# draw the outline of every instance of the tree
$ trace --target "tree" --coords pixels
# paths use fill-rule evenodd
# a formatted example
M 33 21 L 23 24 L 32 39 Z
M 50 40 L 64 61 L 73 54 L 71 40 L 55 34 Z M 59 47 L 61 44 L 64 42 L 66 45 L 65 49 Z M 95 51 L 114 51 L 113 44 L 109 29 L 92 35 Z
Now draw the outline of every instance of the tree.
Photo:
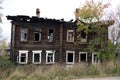
M 94 33 L 95 35 L 95 37 L 89 41 L 88 49 L 89 53 L 91 53 L 95 51 L 96 49 L 96 43 L 99 43 L 100 45 L 99 54 L 100 52 L 99 57 L 102 60 L 107 60 L 109 59 L 109 55 L 111 55 L 111 53 L 108 54 L 109 50 L 109 48 L 107 48 L 111 45 L 110 44 L 108 45 L 102 40 L 104 40 L 104 36 L 106 35 L 104 35 L 106 31 L 106 27 L 102 27 L 105 26 L 109 26 L 113 24 L 115 22 L 110 19 L 107 21 L 101 21 L 103 17 L 105 17 L 104 11 L 108 8 L 110 4 L 108 3 L 104 4 L 100 1 L 96 2 L 93 0 L 90 1 L 86 0 L 85 4 L 81 7 L 76 9 L 75 15 L 77 20 L 77 27 L 78 25 L 77 29 L 78 33 L 77 40 L 77 42 L 80 43 L 82 39 L 81 39 L 82 37 L 81 32 L 83 35 L 83 31 L 85 35 L 87 35 L 91 33 Z M 84 37 L 86 38 L 89 36 Z

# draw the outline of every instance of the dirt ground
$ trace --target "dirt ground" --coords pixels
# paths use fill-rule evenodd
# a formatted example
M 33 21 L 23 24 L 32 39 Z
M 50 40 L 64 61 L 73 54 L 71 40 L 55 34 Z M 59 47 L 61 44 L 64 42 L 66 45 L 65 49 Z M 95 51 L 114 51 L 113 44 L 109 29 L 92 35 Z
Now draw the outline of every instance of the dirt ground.
M 106 78 L 88 78 L 76 79 L 72 79 L 75 80 L 120 80 L 120 77 L 108 77 Z

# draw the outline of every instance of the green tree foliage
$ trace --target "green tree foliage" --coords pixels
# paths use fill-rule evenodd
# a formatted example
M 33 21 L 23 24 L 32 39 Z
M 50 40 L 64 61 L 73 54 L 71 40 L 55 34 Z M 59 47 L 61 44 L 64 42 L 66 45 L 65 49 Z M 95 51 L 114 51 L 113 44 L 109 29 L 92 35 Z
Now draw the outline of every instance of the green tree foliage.
M 96 2 L 93 0 L 86 0 L 85 4 L 81 7 L 76 9 L 75 15 L 77 20 L 77 24 L 78 28 L 77 26 L 78 35 L 77 40 L 78 38 L 77 42 L 81 43 L 81 38 L 80 34 L 82 30 L 83 31 L 86 33 L 87 36 L 89 33 L 94 33 L 97 35 L 94 38 L 94 39 L 89 40 L 88 50 L 90 54 L 91 53 L 95 51 L 96 51 L 96 46 L 99 42 L 100 45 L 99 54 L 100 52 L 99 57 L 102 60 L 108 60 L 113 57 L 114 57 L 114 56 L 113 52 L 115 51 L 111 51 L 114 49 L 110 49 L 114 47 L 112 45 L 109 41 L 107 46 L 105 42 L 104 43 L 104 39 L 105 35 L 103 35 L 107 33 L 105 33 L 106 31 L 106 27 L 103 26 L 106 26 L 106 24 L 104 22 L 100 21 L 103 16 L 105 16 L 104 12 L 106 8 L 108 8 L 110 4 L 108 3 L 104 4 L 100 1 Z M 110 24 L 113 22 L 110 23 L 108 20 L 108 23 L 106 20 L 107 24 L 107 26 Z

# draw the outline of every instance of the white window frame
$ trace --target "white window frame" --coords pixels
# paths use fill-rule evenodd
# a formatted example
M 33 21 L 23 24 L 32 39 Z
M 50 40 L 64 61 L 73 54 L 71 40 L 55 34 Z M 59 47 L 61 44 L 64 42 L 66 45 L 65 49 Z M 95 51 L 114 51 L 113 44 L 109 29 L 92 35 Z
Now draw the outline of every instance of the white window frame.
M 32 63 L 35 64 L 40 64 L 41 62 L 41 56 L 42 50 L 35 50 L 31 52 L 33 52 L 33 54 Z M 34 62 L 34 56 L 35 54 L 39 54 L 39 62 Z
M 96 59 L 94 62 L 94 55 L 98 54 L 95 52 L 94 52 L 92 54 L 92 64 L 99 64 L 100 62 L 99 58 L 97 63 Z
M 75 60 L 75 51 L 66 51 L 66 64 L 74 64 Z M 68 62 L 68 54 L 72 54 L 71 53 L 73 54 L 73 62 Z
M 28 50 L 19 50 L 19 57 L 18 61 L 19 59 L 18 63 L 21 64 L 27 64 L 28 62 Z M 25 62 L 21 62 L 21 56 L 22 54 L 26 54 L 26 61 Z
M 89 60 L 87 59 L 88 57 L 87 58 L 88 54 L 87 52 L 79 52 L 79 62 L 81 62 L 81 54 L 86 54 L 86 62 Z
M 55 49 L 54 51 L 52 50 L 46 50 L 46 64 L 54 64 L 55 62 Z M 48 60 L 48 55 L 49 53 L 53 53 L 53 62 L 47 62 Z
M 67 42 L 74 42 L 74 30 L 67 30 Z M 72 32 L 73 34 L 73 39 L 71 39 L 69 40 L 68 36 L 69 38 L 68 34 L 69 36 L 69 32 Z
M 20 41 L 27 41 L 28 35 L 28 29 L 26 28 L 21 28 L 20 35 Z M 24 35 L 26 32 L 26 39 L 24 39 L 25 35 Z

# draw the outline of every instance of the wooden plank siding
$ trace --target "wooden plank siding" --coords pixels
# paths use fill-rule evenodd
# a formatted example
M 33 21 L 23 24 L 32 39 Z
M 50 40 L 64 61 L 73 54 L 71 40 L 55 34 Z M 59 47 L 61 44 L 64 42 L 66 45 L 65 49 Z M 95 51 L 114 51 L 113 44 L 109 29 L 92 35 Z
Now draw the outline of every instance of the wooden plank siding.
M 78 63 L 79 61 L 79 51 L 84 52 L 88 52 L 87 50 L 88 42 L 86 43 L 82 43 L 78 45 L 75 44 L 75 42 L 67 42 L 67 30 L 74 30 L 75 34 L 74 34 L 76 39 L 76 24 L 73 22 L 68 22 L 55 20 L 51 20 L 41 19 L 43 18 L 34 21 L 32 17 L 31 19 L 30 17 L 31 21 L 16 21 L 17 17 L 8 18 L 10 17 L 7 18 L 12 20 L 11 35 L 11 59 L 13 62 L 17 62 L 17 56 L 19 56 L 19 50 L 28 50 L 28 63 L 32 63 L 32 58 L 33 50 L 42 50 L 41 57 L 41 64 L 46 64 L 46 50 L 55 50 L 55 63 L 59 63 L 66 64 L 66 51 L 75 51 L 75 63 Z M 37 42 L 34 41 L 34 29 L 36 28 L 40 28 L 41 30 L 41 40 Z M 20 41 L 21 29 L 22 28 L 26 28 L 28 29 L 27 40 L 28 41 Z M 49 29 L 53 29 L 54 37 L 54 41 L 49 43 L 48 38 Z M 105 37 L 104 36 L 104 41 L 107 42 L 108 38 L 108 28 L 106 28 Z M 92 34 L 94 33 L 89 33 L 88 37 L 88 41 L 92 38 Z M 100 48 L 100 44 L 96 45 L 97 49 Z M 15 33 L 13 30 L 13 25 L 15 25 Z M 90 58 L 87 60 L 91 60 L 91 57 L 87 56 Z

